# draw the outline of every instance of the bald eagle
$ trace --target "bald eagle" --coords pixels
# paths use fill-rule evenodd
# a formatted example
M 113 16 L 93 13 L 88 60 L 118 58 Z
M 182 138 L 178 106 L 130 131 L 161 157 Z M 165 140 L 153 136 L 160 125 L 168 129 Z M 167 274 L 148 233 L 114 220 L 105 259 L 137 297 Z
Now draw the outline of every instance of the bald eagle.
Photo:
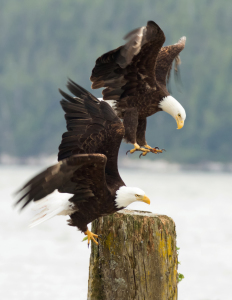
M 122 123 L 113 110 L 106 102 L 100 101 L 87 91 L 72 81 L 70 80 L 67 86 L 70 91 L 76 96 L 73 97 L 60 90 L 60 92 L 64 98 L 61 102 L 62 107 L 65 112 L 65 116 L 68 131 L 63 134 L 61 143 L 59 147 L 58 163 L 52 166 L 33 178 L 24 185 L 19 192 L 23 194 L 16 204 L 22 203 L 21 209 L 26 206 L 32 201 L 37 202 L 36 207 L 42 209 L 30 226 L 34 226 L 56 215 L 70 215 L 69 225 L 78 227 L 88 238 L 88 245 L 91 239 L 97 244 L 96 238 L 97 236 L 88 230 L 87 224 L 99 217 L 104 215 L 111 214 L 127 206 L 134 201 L 142 201 L 150 205 L 150 200 L 141 189 L 134 187 L 126 187 L 118 172 L 117 160 L 119 147 L 124 133 L 124 128 Z
M 159 26 L 154 21 L 149 21 L 146 26 L 134 30 L 125 36 L 127 43 L 124 45 L 103 55 L 97 59 L 90 78 L 92 82 L 92 88 L 95 89 L 104 87 L 103 93 L 103 100 L 113 101 L 113 106 L 119 118 L 123 119 L 125 130 L 125 141 L 134 145 L 134 149 L 130 150 L 131 154 L 137 150 L 142 151 L 142 155 L 146 155 L 149 152 L 157 153 L 162 152 L 158 147 L 154 148 L 148 146 L 145 137 L 146 125 L 147 121 L 146 118 L 160 111 L 164 111 L 170 114 L 176 120 L 178 129 L 183 128 L 186 115 L 185 110 L 179 102 L 169 94 L 166 85 L 169 78 L 172 64 L 175 59 L 175 72 L 178 72 L 178 65 L 180 64 L 179 53 L 184 49 L 186 38 L 182 37 L 176 44 L 170 46 L 162 47 L 165 40 L 165 35 Z

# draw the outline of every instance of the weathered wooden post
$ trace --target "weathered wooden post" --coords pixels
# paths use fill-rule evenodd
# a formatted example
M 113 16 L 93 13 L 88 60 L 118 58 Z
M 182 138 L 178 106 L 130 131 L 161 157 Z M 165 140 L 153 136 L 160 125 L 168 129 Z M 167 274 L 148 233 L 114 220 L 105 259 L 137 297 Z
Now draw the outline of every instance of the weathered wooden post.
M 175 225 L 172 219 L 168 217 L 147 212 L 126 210 L 121 210 L 120 212 L 100 218 L 92 223 L 92 232 L 102 235 L 98 246 L 92 243 L 89 273 L 88 300 L 130 300 L 134 299 L 139 300 L 177 300 L 177 264 L 176 238 Z

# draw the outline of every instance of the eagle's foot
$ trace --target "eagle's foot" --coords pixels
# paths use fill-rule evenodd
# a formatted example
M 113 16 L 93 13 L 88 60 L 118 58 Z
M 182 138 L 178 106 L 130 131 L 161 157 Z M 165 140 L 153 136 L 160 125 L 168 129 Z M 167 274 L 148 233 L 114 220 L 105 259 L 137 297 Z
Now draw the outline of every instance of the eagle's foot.
M 145 145 L 144 147 L 149 149 L 150 151 L 151 152 L 156 154 L 160 153 L 164 153 L 162 152 L 167 150 L 163 149 L 159 149 L 159 147 L 157 147 L 153 148 L 148 145 Z
M 136 151 L 142 151 L 143 152 L 142 155 L 144 156 L 149 152 L 151 151 L 149 149 L 141 148 L 136 142 L 134 145 L 134 149 L 129 150 L 125 153 L 127 154 L 129 151 L 131 154 L 134 153 Z
M 150 150 L 146 151 L 143 151 L 139 156 L 140 159 L 141 157 L 142 156 L 146 156 L 149 151 L 150 153 Z M 146 148 L 145 150 L 147 150 Z M 141 147 L 141 149 L 142 149 L 142 148 Z
M 147 144 L 143 146 L 148 149 L 154 149 L 152 147 Z
M 87 229 L 87 231 L 83 233 L 86 235 L 87 235 L 88 242 L 88 246 L 89 248 L 90 240 L 92 240 L 97 246 L 98 244 L 98 243 L 95 239 L 94 237 L 98 238 L 98 235 L 97 235 L 93 233 Z

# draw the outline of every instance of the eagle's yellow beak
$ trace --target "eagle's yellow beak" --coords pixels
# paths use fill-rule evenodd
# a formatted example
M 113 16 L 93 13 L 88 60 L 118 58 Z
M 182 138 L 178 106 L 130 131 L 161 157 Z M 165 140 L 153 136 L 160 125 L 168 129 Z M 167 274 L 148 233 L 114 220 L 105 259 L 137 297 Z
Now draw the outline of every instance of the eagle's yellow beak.
M 142 201 L 150 205 L 150 199 L 145 195 L 144 195 L 141 201 Z
M 182 120 L 180 116 L 177 115 L 176 118 L 177 125 L 177 129 L 181 129 L 184 125 L 184 120 Z

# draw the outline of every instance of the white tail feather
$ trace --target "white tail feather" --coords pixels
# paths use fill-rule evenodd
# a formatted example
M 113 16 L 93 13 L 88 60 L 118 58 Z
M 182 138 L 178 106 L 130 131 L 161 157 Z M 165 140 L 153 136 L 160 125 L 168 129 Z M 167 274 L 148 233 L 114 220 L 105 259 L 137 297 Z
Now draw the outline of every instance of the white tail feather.
M 42 208 L 45 208 L 47 204 L 49 199 L 48 198 L 44 198 L 38 201 L 34 202 L 34 204 L 32 208 L 32 210 L 38 210 Z
M 30 228 L 34 227 L 38 225 L 43 222 L 48 220 L 56 215 L 57 215 L 64 209 L 61 207 L 58 208 L 53 211 L 45 213 L 47 212 L 44 210 L 40 213 L 37 215 L 36 214 L 36 219 L 33 219 L 31 223 L 29 225 Z
M 43 222 L 57 215 L 69 215 L 73 213 L 74 211 L 71 202 L 67 201 L 71 198 L 72 195 L 64 193 L 59 193 L 57 190 L 45 198 L 35 202 L 34 204 L 34 208 L 33 209 L 35 210 L 43 208 L 43 210 L 38 213 L 31 222 L 29 226 L 31 228 L 38 225 Z

